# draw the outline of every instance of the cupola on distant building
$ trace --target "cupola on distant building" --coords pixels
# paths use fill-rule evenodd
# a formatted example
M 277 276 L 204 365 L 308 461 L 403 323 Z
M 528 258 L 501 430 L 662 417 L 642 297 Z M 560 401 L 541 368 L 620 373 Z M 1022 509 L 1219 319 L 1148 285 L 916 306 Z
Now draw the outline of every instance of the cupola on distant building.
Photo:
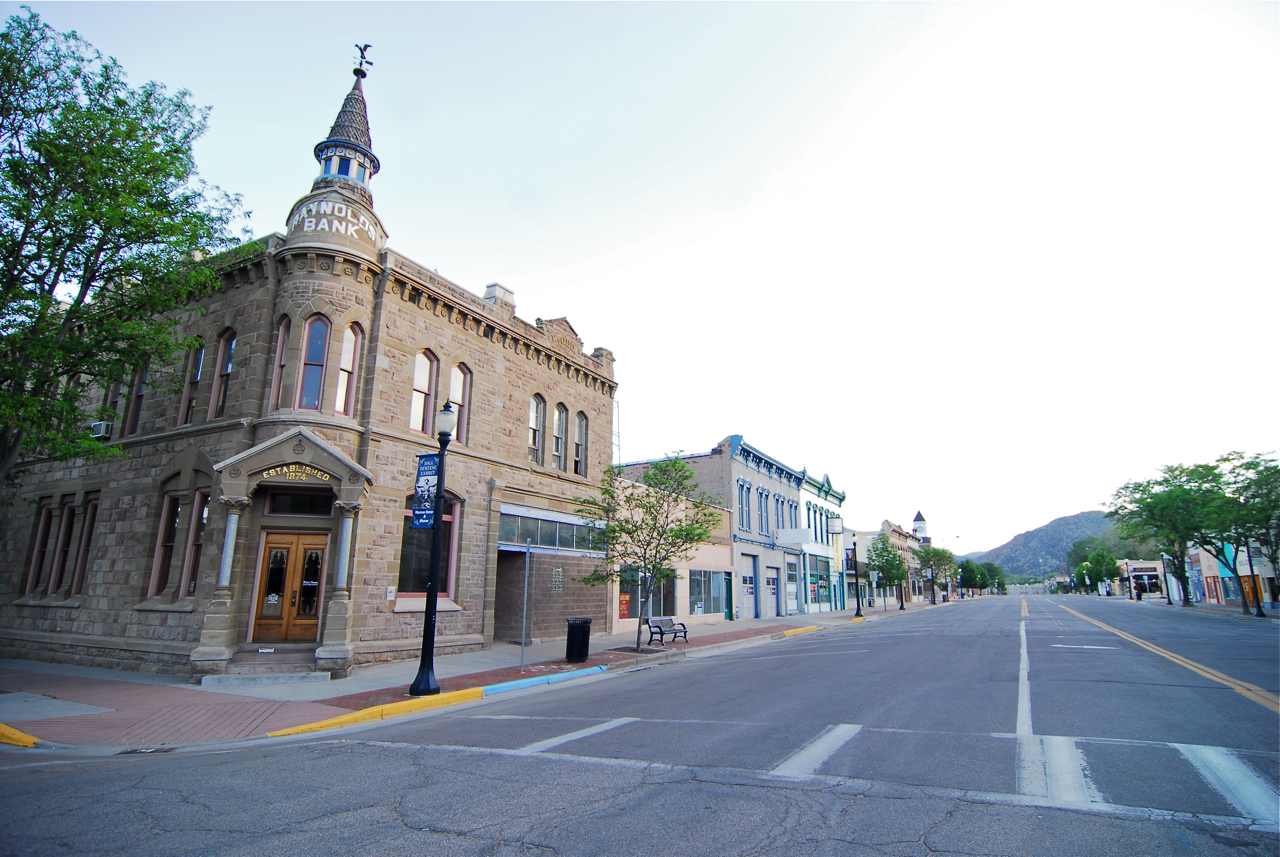
M 566 317 L 528 323 L 516 315 L 513 290 L 494 282 L 477 295 L 390 247 L 370 189 L 382 169 L 370 132 L 361 68 L 329 132 L 313 149 L 319 170 L 311 188 L 289 211 L 283 232 L 263 237 L 220 266 L 221 287 L 182 315 L 181 333 L 202 340 L 185 358 L 181 391 L 131 395 L 127 382 L 100 392 L 119 412 L 103 441 L 123 447 L 129 458 L 100 464 L 30 460 L 21 467 L 21 494 L 5 513 L 0 652 L 9 656 L 208 676 L 263 671 L 324 670 L 339 678 L 361 664 L 416 656 L 421 642 L 432 531 L 408 527 L 418 454 L 437 449 L 432 417 L 448 401 L 459 418 L 449 457 L 437 652 L 461 651 L 519 638 L 525 553 L 530 553 L 529 638 L 563 637 L 567 616 L 593 616 L 606 626 L 608 595 L 575 582 L 597 565 L 573 498 L 590 492 L 611 460 L 614 355 L 603 347 L 587 353 Z

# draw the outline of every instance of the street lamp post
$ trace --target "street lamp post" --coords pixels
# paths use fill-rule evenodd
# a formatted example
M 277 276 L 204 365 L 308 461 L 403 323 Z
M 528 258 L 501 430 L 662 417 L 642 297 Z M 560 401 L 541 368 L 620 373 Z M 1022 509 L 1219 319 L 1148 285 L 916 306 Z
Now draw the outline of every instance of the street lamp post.
M 859 570 L 856 549 L 856 539 L 854 539 L 852 548 L 846 549 L 845 564 L 846 571 L 851 569 L 855 575 L 855 589 L 856 609 L 855 618 L 861 618 L 863 615 L 861 605 Z
M 930 581 L 931 603 L 932 605 L 936 605 L 936 595 L 935 572 L 931 566 L 930 571 Z
M 434 507 L 432 550 L 430 562 L 422 647 L 419 670 L 409 689 L 410 697 L 440 694 L 440 687 L 434 672 L 434 648 L 437 620 L 437 604 L 439 587 L 441 555 L 446 549 L 443 536 L 444 497 L 445 491 L 445 454 L 457 423 L 457 415 L 447 401 L 434 420 L 440 449 L 437 474 L 437 488 L 433 499 Z

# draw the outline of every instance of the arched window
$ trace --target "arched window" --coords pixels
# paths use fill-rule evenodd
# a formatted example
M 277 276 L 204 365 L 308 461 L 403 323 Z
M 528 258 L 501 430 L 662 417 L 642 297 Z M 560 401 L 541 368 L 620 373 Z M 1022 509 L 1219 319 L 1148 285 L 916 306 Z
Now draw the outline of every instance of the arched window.
M 225 414 L 228 393 L 230 386 L 230 377 L 232 372 L 236 334 L 234 330 L 229 330 L 220 337 L 219 342 L 216 370 L 208 415 L 209 419 L 221 417 Z
M 430 434 L 433 428 L 434 397 L 438 362 L 435 356 L 429 349 L 415 355 L 413 382 L 411 397 L 410 429 Z
M 528 450 L 529 460 L 538 464 L 542 464 L 544 460 L 546 407 L 545 399 L 539 394 L 535 394 L 530 400 L 529 408 L 528 437 Z
M 573 471 L 575 475 L 587 477 L 588 420 L 584 412 L 577 412 L 574 450 Z
M 184 369 L 184 384 L 182 398 L 180 403 L 178 425 L 184 425 L 190 424 L 194 416 L 199 383 L 201 376 L 205 347 L 202 341 L 189 352 Z
M 555 409 L 552 436 L 552 466 L 561 470 L 567 470 L 567 452 L 568 408 L 562 403 L 558 403 Z
M 454 443 L 466 444 L 468 432 L 469 403 L 471 391 L 472 374 L 466 364 L 460 363 L 451 368 L 450 381 L 449 400 L 456 415 L 457 424 L 453 438 Z
M 361 337 L 360 327 L 353 323 L 344 332 L 343 337 L 334 407 L 334 412 L 350 416 L 354 414 L 356 387 L 356 375 L 355 370 Z
M 277 338 L 273 364 L 273 371 L 269 399 L 269 410 L 278 410 L 280 405 L 289 334 L 291 323 L 287 316 L 280 321 L 277 333 Z
M 299 389 L 297 407 L 301 409 L 319 409 L 329 332 L 329 323 L 324 317 L 316 317 L 308 322 L 305 330 L 303 352 L 303 364 Z

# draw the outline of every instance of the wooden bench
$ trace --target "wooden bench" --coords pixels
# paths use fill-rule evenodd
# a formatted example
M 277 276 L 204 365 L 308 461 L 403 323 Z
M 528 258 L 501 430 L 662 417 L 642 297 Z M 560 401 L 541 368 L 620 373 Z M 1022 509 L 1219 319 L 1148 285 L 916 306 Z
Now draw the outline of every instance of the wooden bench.
M 651 644 L 656 636 L 662 646 L 666 646 L 665 636 L 670 636 L 673 642 L 681 637 L 688 643 L 687 630 L 686 624 L 676 622 L 670 618 L 650 618 L 645 621 L 651 633 L 647 644 Z

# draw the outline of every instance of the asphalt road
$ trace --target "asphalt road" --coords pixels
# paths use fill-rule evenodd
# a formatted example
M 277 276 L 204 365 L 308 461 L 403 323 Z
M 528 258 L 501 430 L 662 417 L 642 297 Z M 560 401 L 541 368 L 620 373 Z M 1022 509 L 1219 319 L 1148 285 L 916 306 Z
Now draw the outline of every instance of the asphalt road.
M 45 758 L 14 752 L 0 754 L 0 851 L 7 854 L 848 855 L 1085 855 L 1280 854 L 1280 713 L 1280 629 L 1276 625 L 1126 603 L 1120 598 L 1029 597 L 986 598 L 616 675 L 528 691 L 375 726 L 350 728 L 295 740 L 139 756 Z

